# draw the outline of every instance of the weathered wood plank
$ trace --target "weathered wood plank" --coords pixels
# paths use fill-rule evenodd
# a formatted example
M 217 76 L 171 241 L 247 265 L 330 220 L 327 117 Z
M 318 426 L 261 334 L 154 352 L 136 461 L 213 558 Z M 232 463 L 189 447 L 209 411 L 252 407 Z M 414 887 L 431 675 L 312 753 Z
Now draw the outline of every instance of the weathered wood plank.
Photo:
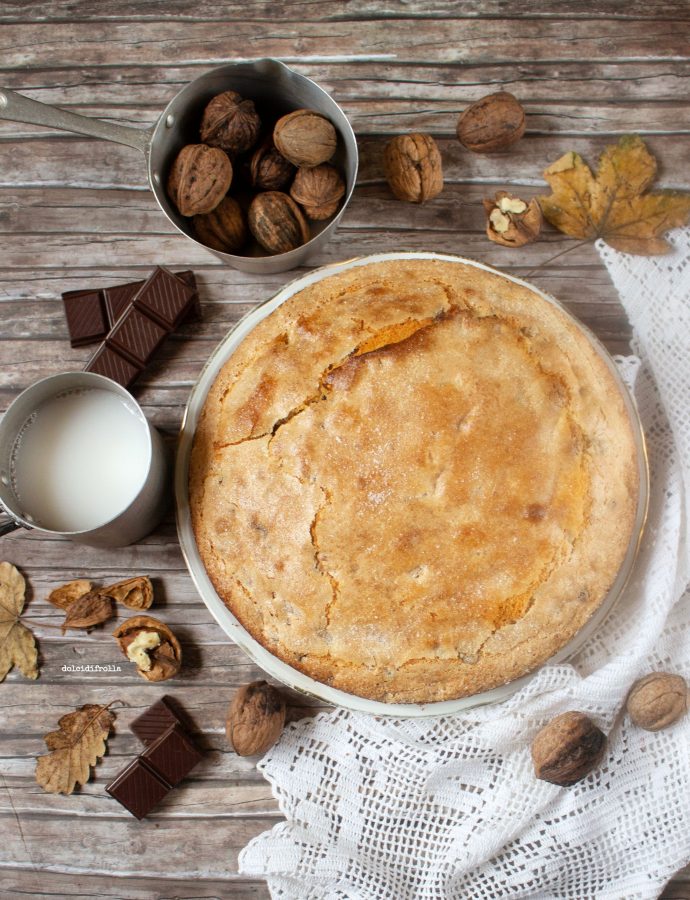
M 198 878 L 192 880 L 173 878 L 164 873 L 149 878 L 143 877 L 124 878 L 117 873 L 106 876 L 79 873 L 29 872 L 24 869 L 5 869 L 1 871 L 4 896 L 15 898 L 29 897 L 64 898 L 68 897 L 72 900 L 93 900 L 97 897 L 118 900 L 190 900 L 226 900 L 230 896 L 235 900 L 267 900 L 269 893 L 264 883 L 227 875 L 221 880 Z
M 681 101 L 643 102 L 622 106 L 616 97 L 594 103 L 585 100 L 566 103 L 525 100 L 528 135 L 554 136 L 617 135 L 633 132 L 645 135 L 662 134 L 688 134 L 690 130 L 685 112 L 687 106 Z M 458 98 L 454 100 L 416 99 L 389 100 L 382 99 L 365 99 L 341 104 L 357 134 L 392 134 L 420 130 L 439 136 L 453 136 L 459 113 L 469 104 L 470 100 Z M 160 110 L 109 110 L 105 117 L 103 108 L 88 108 L 76 110 L 86 115 L 140 128 L 147 128 L 155 123 Z M 0 148 L 19 137 L 27 140 L 27 150 L 34 140 L 43 140 L 47 129 L 0 122 Z M 120 148 L 137 159 L 136 151 Z M 77 185 L 84 183 L 81 175 L 74 180 Z M 62 136 L 53 130 L 53 137 Z M 145 179 L 143 164 L 141 170 Z
M 510 90 L 526 103 L 562 103 L 579 99 L 588 105 L 599 100 L 633 101 L 640 104 L 679 100 L 688 81 L 690 66 L 686 60 L 619 62 L 582 62 L 578 60 L 560 60 L 554 78 L 554 64 L 525 58 L 514 65 L 462 65 L 421 63 L 410 66 L 399 60 L 382 63 L 361 61 L 318 63 L 301 62 L 293 65 L 300 73 L 314 80 L 353 110 L 360 100 L 424 102 L 451 101 L 461 106 L 478 99 L 491 90 Z M 156 116 L 180 89 L 210 68 L 205 64 L 179 65 L 177 59 L 159 67 L 134 65 L 101 67 L 84 65 L 77 70 L 57 68 L 4 69 L 0 58 L 0 75 L 4 87 L 22 92 L 44 103 L 66 107 L 88 115 L 125 116 L 136 122 L 152 124 Z M 3 122 L 0 134 L 8 128 Z
M 564 4 L 558 0 L 544 0 L 536 6 L 514 3 L 506 4 L 505 0 L 464 0 L 460 4 L 451 0 L 437 0 L 419 5 L 400 0 L 351 0 L 346 4 L 332 0 L 303 0 L 282 4 L 260 0 L 251 7 L 253 20 L 281 21 L 286 20 L 339 21 L 345 19 L 365 22 L 377 19 L 453 19 L 498 17 L 507 19 L 528 18 L 573 18 L 640 19 L 688 18 L 688 8 L 684 0 L 656 0 L 651 4 L 642 0 L 580 0 L 575 4 Z M 211 0 L 130 0 L 125 4 L 104 4 L 98 0 L 53 0 L 52 4 L 32 0 L 3 2 L 0 21 L 44 22 L 65 19 L 80 21 L 159 20 L 168 17 L 185 20 L 213 22 L 243 20 L 247 17 L 247 6 L 237 2 L 216 3 Z
M 20 834 L 11 815 L 0 816 L 3 839 L 0 849 L 0 864 L 14 869 L 18 866 L 62 872 L 149 876 L 165 872 L 174 877 L 190 878 L 198 876 L 223 877 L 237 873 L 237 853 L 247 842 L 273 824 L 270 818 L 232 820 L 232 827 L 214 827 L 208 822 L 203 828 L 204 852 L 190 852 L 190 822 L 181 818 L 166 818 L 155 811 L 145 820 L 88 817 L 88 826 L 79 827 L 60 827 L 50 816 L 22 815 Z M 118 851 L 108 853 L 106 849 L 116 846 Z
M 67 897 L 84 900 L 92 900 L 96 896 L 132 900 L 172 900 L 225 900 L 231 895 L 234 900 L 267 900 L 269 893 L 265 883 L 257 881 L 252 882 L 228 877 L 221 880 L 196 879 L 191 880 L 169 879 L 164 875 L 153 878 L 122 878 L 111 875 L 107 877 L 78 875 L 63 875 L 35 872 L 28 877 L 26 873 L 14 872 L 7 874 L 8 895 L 19 897 L 32 893 L 26 887 L 33 884 L 33 897 Z M 16 884 L 20 888 L 13 893 Z
M 182 30 L 175 21 L 139 22 L 135 30 L 128 24 L 89 22 L 37 24 L 5 24 L 0 35 L 0 56 L 5 67 L 74 67 L 74 45 L 79 45 L 80 65 L 142 65 L 166 65 L 170 59 L 212 64 L 247 55 L 248 47 L 252 57 L 273 56 L 289 62 L 364 59 L 394 60 L 403 58 L 408 62 L 469 63 L 519 62 L 527 57 L 552 62 L 563 60 L 627 61 L 687 58 L 688 20 L 648 21 L 619 21 L 575 18 L 566 22 L 551 20 L 513 20 L 508 29 L 500 19 L 444 20 L 440 23 L 424 19 L 370 21 L 365 29 L 359 21 L 310 22 L 238 20 L 209 27 L 208 23 L 189 21 Z
M 119 193 L 126 190 L 142 193 L 142 198 L 122 201 L 155 211 L 154 198 L 147 194 L 145 165 L 140 155 L 128 148 L 102 142 L 69 138 L 61 139 L 49 138 L 31 141 L 13 140 L 0 143 L 0 188 L 9 189 L 8 197 L 16 197 L 19 188 L 96 189 L 104 190 L 103 201 L 106 206 L 117 206 Z M 609 136 L 556 138 L 552 136 L 528 135 L 506 154 L 471 154 L 452 137 L 442 137 L 438 141 L 443 160 L 446 184 L 524 185 L 545 188 L 541 172 L 567 150 L 574 150 L 594 165 L 599 155 L 612 140 Z M 662 135 L 647 136 L 646 142 L 661 164 L 660 182 L 670 188 L 690 187 L 690 141 Z M 356 201 L 361 186 L 373 183 L 384 184 L 382 156 L 387 137 L 359 136 L 360 169 L 355 197 Z M 69 195 L 57 195 L 57 203 L 68 201 L 73 210 L 65 215 L 65 229 L 73 228 L 75 222 L 84 227 L 84 221 L 79 212 L 81 194 Z M 3 191 L 0 195 L 0 212 L 9 214 Z M 165 217 L 159 213 L 159 231 L 169 229 Z M 44 193 L 46 205 L 50 208 L 53 190 Z M 40 230 L 40 218 L 33 227 Z

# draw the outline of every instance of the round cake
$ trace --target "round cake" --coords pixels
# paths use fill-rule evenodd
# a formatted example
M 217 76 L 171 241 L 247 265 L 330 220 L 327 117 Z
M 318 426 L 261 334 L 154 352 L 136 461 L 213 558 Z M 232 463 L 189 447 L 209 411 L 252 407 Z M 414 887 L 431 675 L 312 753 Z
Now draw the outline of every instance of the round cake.
M 496 273 L 458 262 L 412 258 L 363 264 L 329 276 L 294 294 L 249 333 L 221 370 L 208 395 L 196 430 L 190 466 L 190 511 L 200 556 L 219 596 L 253 637 L 279 658 L 317 680 L 353 694 L 386 702 L 423 703 L 477 694 L 529 672 L 565 645 L 602 603 L 626 555 L 636 515 L 639 473 L 633 428 L 617 380 L 583 331 L 562 310 L 535 292 Z

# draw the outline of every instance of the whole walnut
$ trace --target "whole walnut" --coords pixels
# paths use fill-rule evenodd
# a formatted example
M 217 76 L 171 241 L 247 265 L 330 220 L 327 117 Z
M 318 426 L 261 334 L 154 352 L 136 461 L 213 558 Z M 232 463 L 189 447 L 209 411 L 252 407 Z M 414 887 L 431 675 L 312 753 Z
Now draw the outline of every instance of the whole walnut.
M 324 220 L 334 215 L 345 192 L 345 183 L 338 171 L 331 164 L 325 163 L 312 168 L 299 168 L 290 189 L 290 196 L 302 206 L 308 218 L 312 220 Z
M 251 203 L 248 213 L 249 230 L 263 248 L 272 254 L 285 253 L 307 242 L 310 238 L 309 227 L 299 207 L 291 197 L 284 193 L 273 191 L 258 194 Z
M 500 91 L 486 96 L 465 109 L 459 117 L 456 130 L 458 139 L 463 146 L 474 152 L 481 153 L 505 150 L 521 139 L 525 131 L 525 112 L 518 100 L 510 92 Z
M 653 672 L 635 682 L 628 696 L 626 706 L 633 722 L 638 726 L 649 731 L 657 731 L 672 725 L 687 712 L 688 692 L 687 685 L 683 676 L 660 672 Z
M 234 156 L 238 155 L 248 150 L 256 143 L 261 127 L 261 121 L 256 111 L 253 101 L 244 99 L 236 92 L 229 90 L 214 97 L 208 104 L 203 113 L 200 129 L 201 141 L 211 146 L 220 148 Z
M 278 690 L 264 681 L 256 681 L 241 687 L 236 693 L 229 707 L 226 719 L 226 734 L 229 742 L 239 756 L 251 756 L 265 752 L 276 742 L 284 727 L 286 711 L 285 699 Z
M 254 151 L 250 166 L 251 179 L 253 186 L 259 190 L 281 190 L 289 183 L 295 172 L 295 166 L 282 156 L 273 144 L 272 139 L 268 138 L 259 148 Z
M 297 167 L 314 167 L 331 159 L 337 147 L 337 133 L 331 122 L 317 112 L 307 109 L 299 109 L 280 118 L 275 125 L 273 133 L 274 144 L 282 156 Z
M 233 172 L 232 165 L 227 155 L 223 150 L 202 144 L 190 144 L 182 148 L 172 165 L 167 184 L 167 192 L 169 197 L 183 216 L 191 216 L 211 212 L 221 201 L 226 194 L 232 181 Z
M 541 209 L 536 198 L 528 202 L 513 196 L 504 191 L 500 191 L 495 194 L 494 200 L 487 199 L 483 201 L 487 216 L 486 234 L 494 242 L 504 246 L 517 247 L 523 246 L 537 239 L 541 231 L 542 219 Z
M 244 213 L 239 203 L 232 197 L 226 196 L 216 208 L 209 213 L 202 215 L 198 215 L 193 218 L 194 229 L 199 240 L 209 247 L 224 252 L 233 253 L 240 249 L 247 239 L 247 228 Z
M 538 732 L 533 741 L 531 750 L 536 778 L 561 786 L 569 786 L 579 781 L 591 772 L 600 763 L 606 748 L 606 736 L 584 713 L 577 711 L 569 711 L 555 717 Z
M 136 665 L 138 674 L 150 682 L 158 682 L 166 680 L 180 672 L 182 653 L 179 641 L 169 627 L 164 623 L 150 616 L 140 615 L 125 620 L 113 633 L 123 654 Z
M 443 176 L 441 154 L 435 141 L 430 135 L 419 133 L 395 136 L 384 148 L 384 168 L 387 179 L 393 193 L 400 200 L 419 203 L 436 197 L 443 190 Z

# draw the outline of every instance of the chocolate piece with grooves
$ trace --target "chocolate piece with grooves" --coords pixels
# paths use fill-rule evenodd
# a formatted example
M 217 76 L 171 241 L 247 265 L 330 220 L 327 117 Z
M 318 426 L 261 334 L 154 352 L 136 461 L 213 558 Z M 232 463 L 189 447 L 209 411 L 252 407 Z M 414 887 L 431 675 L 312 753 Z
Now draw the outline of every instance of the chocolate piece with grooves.
M 122 315 L 106 339 L 107 346 L 115 350 L 121 355 L 142 368 L 146 366 L 162 343 L 167 337 L 169 332 L 150 317 L 132 306 Z
M 138 819 L 142 819 L 169 793 L 171 786 L 140 759 L 136 758 L 106 786 L 105 790 Z
M 105 311 L 102 292 L 97 290 L 76 290 L 63 293 L 62 297 L 71 346 L 77 347 L 89 344 L 102 339 L 108 333 L 108 323 Z
M 143 284 L 143 281 L 137 281 L 107 288 L 103 291 L 106 309 L 110 326 L 112 328 L 120 317 L 131 304 L 132 301 Z
M 139 757 L 144 761 L 168 783 L 175 787 L 183 779 L 200 760 L 202 756 L 179 724 L 173 724 L 151 744 L 147 748 Z
M 158 322 L 162 326 L 170 331 L 174 330 L 190 310 L 191 302 L 195 292 L 193 288 L 167 270 L 161 267 L 156 267 L 137 294 L 133 302 L 134 307 Z
M 134 365 L 115 350 L 102 343 L 87 364 L 85 370 L 106 376 L 127 389 L 141 373 L 141 367 Z
M 135 736 L 145 745 L 149 745 L 171 726 L 176 724 L 181 723 L 179 718 L 164 697 L 163 697 L 133 720 L 130 727 Z

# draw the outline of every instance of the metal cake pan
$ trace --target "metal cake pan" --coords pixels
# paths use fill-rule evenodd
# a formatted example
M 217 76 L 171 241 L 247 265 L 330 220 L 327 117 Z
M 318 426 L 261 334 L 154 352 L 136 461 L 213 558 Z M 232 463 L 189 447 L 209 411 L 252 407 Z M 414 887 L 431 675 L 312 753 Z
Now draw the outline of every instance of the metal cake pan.
M 573 639 L 542 665 L 564 662 L 577 653 L 601 625 L 621 596 L 631 573 L 643 532 L 648 507 L 649 477 L 644 435 L 636 406 L 611 357 L 596 337 L 554 298 L 528 283 L 473 260 L 434 252 L 379 253 L 319 268 L 291 282 L 242 318 L 223 339 L 210 356 L 190 394 L 179 434 L 174 480 L 178 536 L 184 558 L 193 581 L 202 599 L 221 628 L 265 672 L 286 686 L 330 704 L 365 713 L 404 718 L 449 715 L 480 705 L 503 701 L 526 685 L 539 669 L 497 688 L 467 697 L 422 704 L 385 703 L 345 692 L 320 682 L 290 666 L 271 653 L 250 635 L 218 596 L 199 555 L 192 527 L 189 505 L 188 474 L 192 443 L 198 420 L 208 393 L 222 367 L 242 341 L 257 324 L 293 295 L 306 287 L 349 268 L 398 259 L 433 259 L 464 264 L 497 274 L 536 293 L 548 302 L 558 307 L 585 335 L 608 367 L 620 389 L 632 423 L 636 445 L 640 488 L 635 523 L 624 561 L 612 586 L 603 602 Z

